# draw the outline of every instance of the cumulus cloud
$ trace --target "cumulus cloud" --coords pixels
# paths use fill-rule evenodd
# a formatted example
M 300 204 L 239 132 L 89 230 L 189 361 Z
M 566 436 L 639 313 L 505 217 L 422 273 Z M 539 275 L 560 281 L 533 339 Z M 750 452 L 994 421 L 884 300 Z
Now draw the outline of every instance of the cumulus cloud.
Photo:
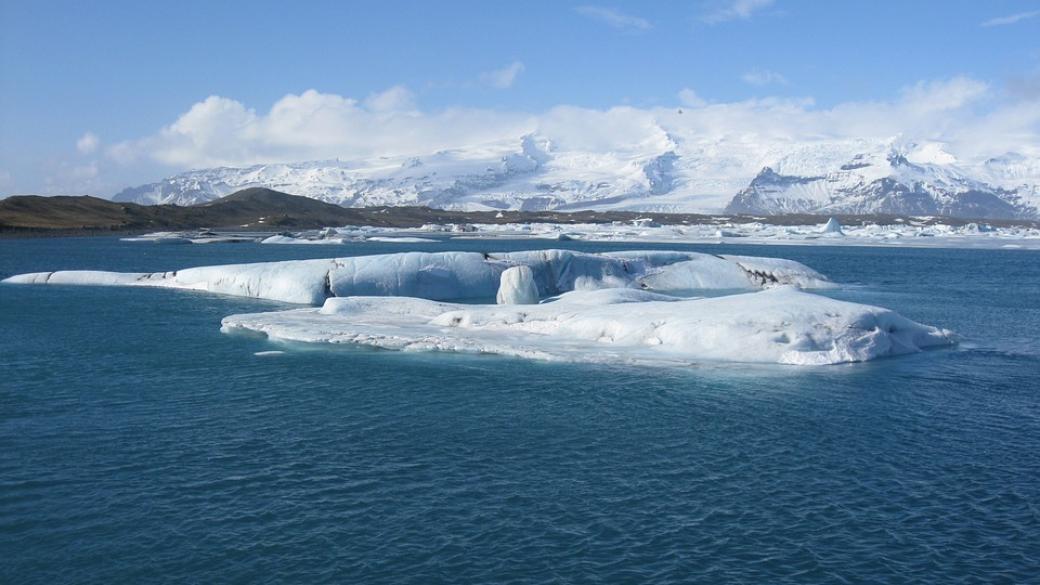
M 702 107 L 707 103 L 696 91 L 690 88 L 684 88 L 678 92 L 678 97 L 681 105 L 691 107 Z
M 264 113 L 228 97 L 211 96 L 195 104 L 173 122 L 147 137 L 109 147 L 108 155 L 116 161 L 157 162 L 177 170 L 332 158 L 357 159 L 388 155 L 422 155 L 446 149 L 494 144 L 516 145 L 524 134 L 538 132 L 550 138 L 557 149 L 596 152 L 667 149 L 675 140 L 706 153 L 719 152 L 720 144 L 736 145 L 734 152 L 760 153 L 761 159 L 749 158 L 761 165 L 799 145 L 822 141 L 901 137 L 906 140 L 943 142 L 958 159 L 1001 154 L 1012 150 L 1040 155 L 1040 99 L 1009 99 L 988 84 L 965 76 L 952 79 L 917 82 L 885 101 L 848 102 L 819 109 L 810 98 L 767 98 L 730 102 L 707 102 L 689 87 L 677 93 L 675 105 L 647 108 L 622 106 L 602 109 L 558 105 L 540 113 L 458 108 L 426 112 L 395 87 L 361 101 L 313 90 L 285 96 Z M 685 107 L 681 115 L 676 105 Z
M 450 108 L 433 114 L 419 112 L 399 91 L 392 89 L 360 102 L 352 98 L 310 90 L 281 98 L 266 112 L 260 113 L 235 100 L 220 96 L 211 96 L 195 104 L 170 124 L 151 136 L 114 145 L 107 150 L 110 158 L 123 163 L 136 162 L 141 155 L 175 168 L 195 168 L 219 166 L 238 166 L 270 162 L 347 157 L 366 157 L 393 154 L 415 154 L 497 139 L 506 133 L 519 135 L 530 126 L 527 114 Z
M 705 13 L 701 19 L 704 23 L 715 24 L 735 20 L 746 20 L 752 17 L 755 13 L 772 5 L 775 0 L 728 0 L 723 4 Z
M 995 17 L 980 23 L 980 26 L 985 27 L 1005 26 L 1015 24 L 1024 20 L 1031 19 L 1040 15 L 1040 10 L 1019 13 L 1001 17 Z
M 502 68 L 483 73 L 480 78 L 482 82 L 495 88 L 504 89 L 511 87 L 514 83 L 519 75 L 524 71 L 525 67 L 523 63 L 519 61 L 515 61 Z
M 647 20 L 643 18 L 625 13 L 616 8 L 591 5 L 585 5 L 575 8 L 575 11 L 586 17 L 611 27 L 620 30 L 632 32 L 640 32 L 648 30 L 652 28 L 652 24 Z
M 398 85 L 381 92 L 375 93 L 369 96 L 365 101 L 366 106 L 370 111 L 381 112 L 407 111 L 415 109 L 415 96 L 408 88 Z
M 925 113 L 930 112 L 941 112 L 960 109 L 969 104 L 976 102 L 989 94 L 991 89 L 987 83 L 961 76 L 947 80 L 933 81 L 923 81 L 904 89 L 901 93 L 902 101 L 912 111 Z
M 789 81 L 782 75 L 773 71 L 758 69 L 745 72 L 740 78 L 746 83 L 757 86 L 776 85 L 786 85 Z
M 88 131 L 79 138 L 76 143 L 76 150 L 82 154 L 90 154 L 96 151 L 100 143 L 99 137 L 95 134 Z

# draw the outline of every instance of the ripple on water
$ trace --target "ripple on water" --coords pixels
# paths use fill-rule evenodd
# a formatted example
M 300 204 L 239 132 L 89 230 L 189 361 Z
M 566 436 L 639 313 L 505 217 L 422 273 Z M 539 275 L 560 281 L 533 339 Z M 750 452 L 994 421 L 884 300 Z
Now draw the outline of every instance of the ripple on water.
M 306 351 L 218 333 L 222 315 L 259 310 L 250 301 L 155 290 L 2 288 L 0 298 L 0 530 L 0 583 L 92 582 L 525 583 L 563 582 L 716 583 L 918 582 L 922 583 L 1029 582 L 1040 564 L 1040 408 L 1036 395 L 1040 361 L 1027 343 L 1039 328 L 1038 268 L 1014 259 L 1016 279 L 966 279 L 945 273 L 951 264 L 970 274 L 999 272 L 1008 256 L 975 252 L 782 248 L 766 251 L 803 261 L 838 279 L 864 283 L 848 294 L 957 331 L 977 345 L 861 365 L 818 369 L 704 366 L 687 371 L 546 364 L 475 356 L 414 355 L 369 351 Z M 123 265 L 57 265 L 67 248 L 55 247 L 52 268 L 176 269 L 122 256 L 124 249 L 86 241 L 67 255 Z M 26 272 L 17 262 L 27 254 L 0 254 L 0 270 Z M 883 279 L 893 294 L 879 301 L 876 284 Z M 216 249 L 173 254 L 231 254 Z M 252 356 L 277 349 L 283 356 Z

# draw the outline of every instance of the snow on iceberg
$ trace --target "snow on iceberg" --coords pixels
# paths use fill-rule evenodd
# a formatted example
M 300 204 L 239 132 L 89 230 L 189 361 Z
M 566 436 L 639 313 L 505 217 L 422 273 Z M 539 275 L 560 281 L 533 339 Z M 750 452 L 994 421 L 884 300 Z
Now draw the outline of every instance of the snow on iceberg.
M 951 332 L 913 322 L 887 309 L 836 300 L 799 291 L 791 286 L 714 298 L 682 299 L 634 289 L 614 289 L 570 292 L 539 305 L 471 305 L 446 303 L 414 298 L 380 297 L 330 298 L 319 308 L 228 316 L 222 323 L 223 332 L 256 332 L 275 340 L 312 343 L 351 344 L 408 351 L 439 351 L 496 354 L 559 361 L 685 365 L 703 361 L 724 361 L 816 365 L 864 361 L 953 343 Z
M 799 263 L 788 260 L 734 256 L 716 256 L 693 252 L 648 251 L 593 254 L 562 250 L 545 250 L 488 254 L 473 252 L 412 252 L 344 258 L 272 262 L 190 268 L 178 271 L 136 274 L 88 271 L 63 271 L 17 275 L 4 280 L 9 283 L 150 286 L 194 290 L 320 306 L 329 297 L 360 296 L 407 296 L 435 300 L 494 298 L 499 289 L 502 273 L 512 266 L 529 266 L 540 299 L 574 290 L 629 287 L 644 288 L 664 293 L 702 289 L 756 289 L 789 283 L 809 288 L 830 286 L 827 278 Z

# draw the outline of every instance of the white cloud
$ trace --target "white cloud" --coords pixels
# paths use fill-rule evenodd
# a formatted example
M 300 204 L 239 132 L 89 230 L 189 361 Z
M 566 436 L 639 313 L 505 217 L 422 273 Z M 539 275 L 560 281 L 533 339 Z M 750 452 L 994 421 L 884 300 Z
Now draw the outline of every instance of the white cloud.
M 76 143 L 76 150 L 82 154 L 90 154 L 96 151 L 100 143 L 99 137 L 95 134 L 88 131 L 79 138 Z
M 69 195 L 96 194 L 102 192 L 107 187 L 102 180 L 100 166 L 97 161 L 92 161 L 85 164 L 76 164 L 65 161 L 52 161 L 46 165 L 42 191 L 34 189 L 34 191 L 47 195 Z
M 542 133 L 562 149 L 580 149 L 595 153 L 626 151 L 644 146 L 649 150 L 664 148 L 673 140 L 685 142 L 692 151 L 717 152 L 720 144 L 753 153 L 750 158 L 756 165 L 798 146 L 823 140 L 900 139 L 941 142 L 960 160 L 1014 151 L 1040 154 L 1040 99 L 1004 100 L 1000 91 L 977 79 L 959 77 L 913 84 L 887 101 L 848 102 L 818 109 L 811 98 L 765 98 L 732 102 L 707 102 L 691 89 L 684 89 L 676 96 L 685 107 L 681 116 L 674 106 L 647 108 L 622 106 L 603 109 L 559 106 L 534 114 L 513 111 L 454 108 L 427 112 L 411 104 L 407 109 L 378 107 L 383 100 L 371 98 L 360 103 L 352 98 L 310 90 L 285 96 L 263 113 L 232 99 L 215 95 L 195 104 L 173 122 L 150 136 L 108 148 L 109 157 L 120 162 L 134 161 L 134 167 L 153 160 L 175 170 L 338 158 L 350 160 L 387 155 L 422 155 L 445 149 L 492 144 L 518 144 L 520 136 L 532 132 Z
M 524 64 L 519 61 L 515 61 L 502 68 L 483 73 L 481 76 L 481 81 L 486 84 L 499 89 L 505 89 L 511 87 L 514 83 L 519 75 L 525 70 Z
M 380 112 L 409 111 L 415 109 L 415 102 L 414 95 L 410 90 L 403 86 L 398 85 L 390 88 L 382 92 L 375 93 L 369 96 L 365 101 L 366 107 L 370 110 Z
M 772 5 L 775 0 L 727 0 L 724 4 L 704 14 L 701 19 L 704 23 L 715 24 L 735 20 L 745 20 L 751 18 L 755 13 Z
M 684 88 L 678 92 L 678 97 L 681 104 L 690 107 L 702 107 L 708 103 L 694 90 L 690 88 Z
M 984 82 L 961 76 L 947 80 L 933 81 L 923 81 L 904 89 L 901 93 L 902 101 L 909 110 L 920 112 L 940 112 L 960 109 L 987 96 L 992 88 Z
M 647 20 L 643 18 L 625 13 L 615 8 L 590 5 L 575 7 L 575 11 L 582 15 L 616 29 L 632 32 L 640 32 L 648 30 L 652 28 L 652 24 Z
M 235 100 L 219 96 L 211 96 L 196 104 L 170 124 L 151 136 L 114 145 L 106 151 L 110 158 L 121 163 L 136 163 L 141 156 L 175 168 L 197 168 L 219 166 L 238 166 L 280 161 L 377 156 L 387 154 L 425 153 L 469 143 L 493 140 L 505 134 L 522 134 L 529 116 L 525 114 L 449 108 L 432 115 L 413 109 L 401 109 L 401 92 L 392 89 L 375 95 L 361 104 L 356 100 L 339 95 L 322 93 L 312 89 L 299 94 L 289 94 L 279 100 L 265 113 L 260 113 Z
M 1040 10 L 1035 11 L 1031 11 L 1000 17 L 993 18 L 980 23 L 980 26 L 985 27 L 1005 26 L 1017 23 L 1024 20 L 1031 19 L 1040 15 Z
M 782 75 L 773 71 L 758 69 L 745 72 L 740 78 L 746 83 L 757 86 L 774 85 L 784 85 L 788 84 L 788 80 Z

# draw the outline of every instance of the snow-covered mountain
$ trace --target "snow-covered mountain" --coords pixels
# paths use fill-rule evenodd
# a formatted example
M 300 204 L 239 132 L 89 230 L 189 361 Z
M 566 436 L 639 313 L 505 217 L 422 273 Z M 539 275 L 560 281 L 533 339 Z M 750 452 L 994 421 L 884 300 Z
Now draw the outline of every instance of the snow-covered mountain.
M 633 144 L 604 151 L 558 144 L 548 137 L 532 133 L 513 140 L 414 156 L 384 157 L 350 161 L 314 161 L 199 170 L 175 175 L 159 182 L 124 190 L 113 198 L 118 201 L 188 205 L 208 201 L 247 187 L 265 187 L 346 206 L 419 205 L 456 210 L 520 209 L 524 210 L 583 209 L 772 214 L 780 213 L 941 215 L 980 218 L 1037 217 L 1040 206 L 1040 158 L 1010 153 L 973 164 L 960 162 L 936 143 L 915 144 L 884 140 L 823 140 L 806 144 L 764 143 L 752 136 L 711 141 L 659 131 Z
M 818 174 L 788 174 L 766 166 L 727 206 L 728 213 L 779 214 L 785 213 L 926 215 L 992 219 L 1036 216 L 1036 208 L 1031 194 L 1001 187 L 970 176 L 944 156 L 922 156 L 917 163 L 893 148 L 856 155 L 840 166 Z M 942 155 L 941 151 L 923 154 Z

